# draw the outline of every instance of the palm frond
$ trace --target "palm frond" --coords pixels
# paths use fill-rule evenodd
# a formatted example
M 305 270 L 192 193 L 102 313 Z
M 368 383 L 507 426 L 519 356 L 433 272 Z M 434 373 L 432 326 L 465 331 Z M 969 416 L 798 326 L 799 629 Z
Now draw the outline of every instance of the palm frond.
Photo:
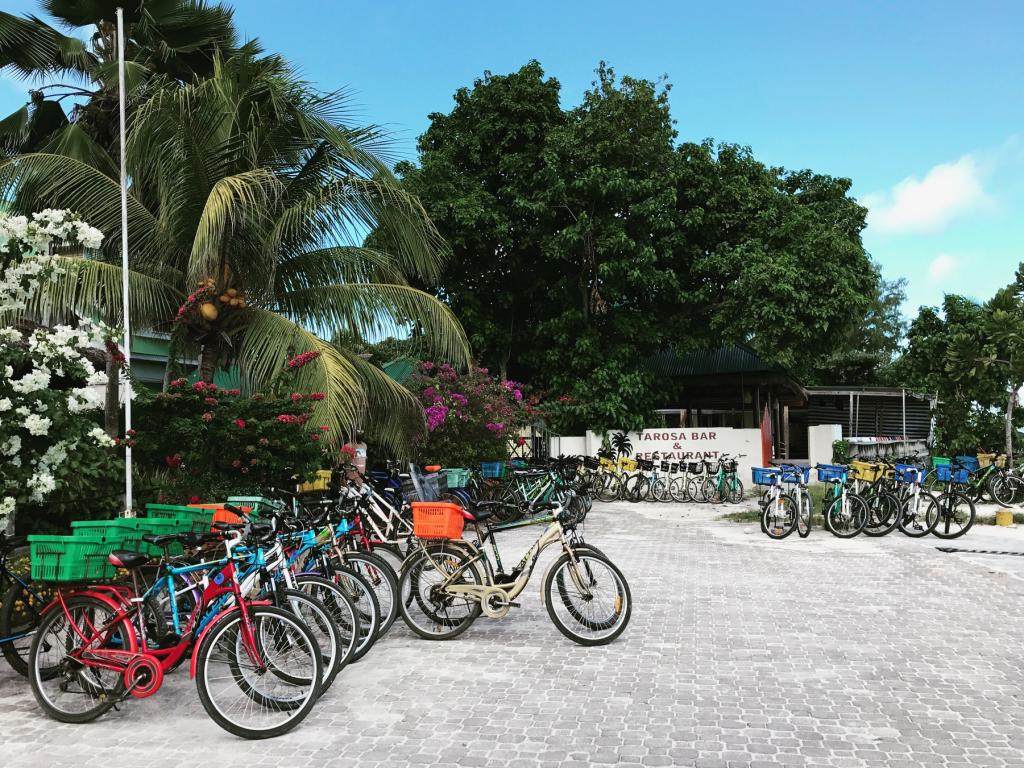
M 267 210 L 272 207 L 281 187 L 276 175 L 265 169 L 259 168 L 219 179 L 213 186 L 198 223 L 190 257 L 188 275 L 190 282 L 195 283 L 207 277 L 217 275 L 223 262 L 223 247 L 227 237 L 244 224 L 253 224 L 266 217 Z
M 287 382 L 290 388 L 303 393 L 322 392 L 326 396 L 317 405 L 314 417 L 317 423 L 329 425 L 329 438 L 336 441 L 344 434 L 350 434 L 360 426 L 368 410 L 367 394 L 363 387 L 363 381 L 356 366 L 335 348 L 301 326 L 278 314 L 260 309 L 248 309 L 249 321 L 238 358 L 254 391 L 265 391 L 277 383 L 290 358 L 308 351 L 319 351 L 318 359 L 292 372 L 294 379 Z
M 435 297 L 411 286 L 380 283 L 353 283 L 322 286 L 296 290 L 280 297 L 278 309 L 283 313 L 311 327 L 319 328 L 325 335 L 342 334 L 365 340 L 391 335 L 400 336 L 411 333 L 421 349 L 429 351 L 439 358 L 464 368 L 471 363 L 470 349 L 464 330 L 449 308 Z
M 54 257 L 60 269 L 50 282 L 45 283 L 29 304 L 26 314 L 47 324 L 67 322 L 77 317 L 97 319 L 111 325 L 122 324 L 122 269 L 118 266 L 85 258 L 60 255 Z M 136 328 L 158 328 L 166 324 L 174 315 L 183 298 L 180 293 L 158 278 L 136 272 L 129 272 L 129 307 L 132 325 Z

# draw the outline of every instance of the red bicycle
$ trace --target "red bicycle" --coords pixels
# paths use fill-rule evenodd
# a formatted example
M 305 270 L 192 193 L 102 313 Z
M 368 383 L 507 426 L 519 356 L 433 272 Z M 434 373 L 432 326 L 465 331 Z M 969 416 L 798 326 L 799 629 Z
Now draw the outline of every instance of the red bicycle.
M 150 556 L 134 551 L 115 551 L 108 556 L 112 565 L 129 570 L 133 587 L 99 584 L 60 588 L 43 615 L 29 655 L 29 677 L 34 696 L 47 714 L 62 722 L 81 723 L 93 720 L 129 697 L 145 698 L 159 691 L 165 674 L 190 657 L 190 674 L 196 681 L 200 700 L 210 717 L 229 732 L 248 739 L 261 739 L 284 734 L 304 719 L 317 700 L 322 676 L 322 656 L 314 635 L 296 615 L 244 596 L 236 577 L 234 549 L 249 535 L 249 528 L 225 533 L 226 557 L 192 565 L 174 565 L 162 560 L 152 586 L 140 592 L 138 570 L 150 562 Z M 166 631 L 164 611 L 156 603 L 162 591 L 176 611 L 179 598 L 188 597 L 189 611 L 179 634 Z M 198 543 L 192 533 L 144 537 L 146 541 L 161 547 L 173 542 Z M 203 576 L 201 593 L 189 586 L 179 591 L 182 576 L 201 572 Z

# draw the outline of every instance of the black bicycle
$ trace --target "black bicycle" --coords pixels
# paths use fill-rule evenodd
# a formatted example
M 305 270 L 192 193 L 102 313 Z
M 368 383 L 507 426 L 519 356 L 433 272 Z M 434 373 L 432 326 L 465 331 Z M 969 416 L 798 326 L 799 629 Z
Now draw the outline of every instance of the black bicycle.
M 12 668 L 21 675 L 27 677 L 29 653 L 34 633 L 40 622 L 42 611 L 52 598 L 52 591 L 45 585 L 31 582 L 29 548 L 26 537 L 9 537 L 0 531 L 0 649 Z

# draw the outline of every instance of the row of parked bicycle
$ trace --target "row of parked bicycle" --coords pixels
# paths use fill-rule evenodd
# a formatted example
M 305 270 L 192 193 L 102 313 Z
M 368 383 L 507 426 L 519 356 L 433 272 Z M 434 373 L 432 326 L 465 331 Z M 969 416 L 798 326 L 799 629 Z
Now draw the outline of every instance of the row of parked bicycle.
M 552 545 L 562 550 L 543 575 L 542 597 L 549 617 L 564 635 L 580 645 L 600 645 L 618 638 L 629 622 L 632 605 L 626 578 L 600 550 L 582 540 L 582 503 L 571 488 L 561 488 L 546 501 L 531 501 L 528 518 L 500 524 L 493 516 L 507 504 L 443 491 L 439 475 L 424 475 L 412 466 L 407 476 L 394 469 L 366 478 L 350 468 L 329 491 L 310 497 L 271 487 L 260 497 L 236 497 L 219 504 L 179 506 L 148 505 L 146 517 L 74 523 L 72 535 L 0 539 L 0 576 L 5 586 L 0 614 L 0 646 L 12 667 L 27 677 L 37 702 L 48 715 L 63 722 L 86 723 L 130 699 L 155 695 L 167 673 L 187 663 L 204 709 L 215 722 L 235 735 L 256 740 L 289 732 L 305 718 L 347 665 L 365 656 L 401 615 L 410 630 L 427 639 L 449 639 L 462 633 L 480 616 L 505 617 L 525 588 L 543 550 Z M 495 538 L 499 531 L 531 524 L 545 527 L 514 568 L 505 569 Z
M 855 461 L 848 465 L 816 465 L 818 480 L 826 484 L 820 512 L 824 528 L 837 537 L 850 538 L 861 533 L 871 536 L 883 536 L 897 529 L 912 538 L 931 534 L 946 539 L 958 538 L 970 530 L 976 519 L 975 501 L 988 496 L 1006 506 L 1024 498 L 1024 483 L 1019 476 L 1007 471 L 1002 456 L 984 455 L 979 457 L 960 456 L 953 459 L 935 457 L 929 470 L 913 457 L 902 460 L 869 462 Z M 801 537 L 809 535 L 816 510 L 807 486 L 811 467 L 786 464 L 752 469 L 753 482 L 764 489 L 760 501 L 762 531 L 772 538 L 781 540 L 796 530 Z
M 743 483 L 738 476 L 738 462 L 745 454 L 735 455 L 721 454 L 713 460 L 674 462 L 620 457 L 616 460 L 603 457 L 569 457 L 561 460 L 571 470 L 566 480 L 575 487 L 585 489 L 593 497 L 605 502 L 620 500 L 635 502 L 704 502 L 737 504 L 743 500 L 745 491 Z

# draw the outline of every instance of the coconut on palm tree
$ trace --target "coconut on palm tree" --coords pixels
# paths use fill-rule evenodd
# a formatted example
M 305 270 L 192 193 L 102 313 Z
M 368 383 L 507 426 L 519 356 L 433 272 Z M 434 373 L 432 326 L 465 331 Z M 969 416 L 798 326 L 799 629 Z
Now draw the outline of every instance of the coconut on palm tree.
M 317 352 L 316 359 L 296 372 L 300 389 L 323 392 L 319 415 L 335 435 L 372 423 L 379 438 L 397 448 L 404 443 L 403 429 L 419 406 L 405 389 L 359 357 L 324 340 L 339 336 L 371 341 L 389 334 L 412 334 L 428 353 L 459 363 L 468 362 L 468 347 L 462 328 L 444 303 L 409 284 L 433 282 L 444 259 L 444 245 L 416 199 L 403 192 L 389 170 L 386 139 L 377 127 L 349 127 L 345 94 L 318 92 L 299 79 L 279 56 L 262 56 L 251 46 L 224 56 L 215 54 L 211 77 L 184 84 L 171 77 L 155 76 L 136 93 L 127 145 L 130 264 L 143 293 L 135 299 L 148 326 L 170 332 L 175 353 L 196 358 L 205 381 L 219 368 L 237 363 L 254 391 L 270 387 L 288 360 L 301 353 Z M 117 231 L 120 219 L 119 187 L 100 168 L 61 153 L 39 152 L 16 156 L 0 168 L 0 183 L 17 210 L 30 210 L 48 206 L 74 209 L 104 231 Z M 91 312 L 117 319 L 116 297 L 103 280 L 87 279 L 71 268 L 45 300 L 49 310 Z M 388 230 L 389 253 L 364 246 L 365 234 L 380 225 Z M 118 238 L 107 238 L 104 275 L 120 258 Z

